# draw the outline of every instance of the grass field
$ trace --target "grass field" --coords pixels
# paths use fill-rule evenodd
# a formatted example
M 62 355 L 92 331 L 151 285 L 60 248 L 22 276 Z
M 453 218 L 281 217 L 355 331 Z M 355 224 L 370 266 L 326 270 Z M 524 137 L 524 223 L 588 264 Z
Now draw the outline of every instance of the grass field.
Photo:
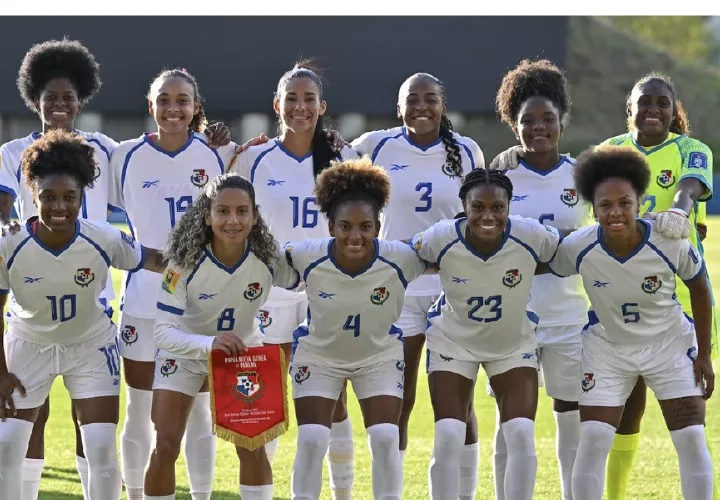
M 681 499 L 677 461 L 674 449 L 655 400 L 650 396 L 643 426 L 641 448 L 633 471 L 631 491 L 628 499 L 657 499 L 670 500 Z M 74 432 L 70 419 L 70 407 L 68 395 L 61 382 L 56 382 L 52 391 L 52 413 L 47 427 L 45 468 L 41 485 L 40 500 L 57 500 L 82 499 L 80 484 L 75 467 Z M 404 498 L 427 498 L 427 471 L 433 444 L 433 422 L 426 377 L 421 375 L 418 386 L 418 396 L 411 422 L 410 444 L 405 460 L 405 479 Z M 536 428 L 536 445 L 539 464 L 534 498 L 540 500 L 557 500 L 560 496 L 560 490 L 554 440 L 555 426 L 550 403 L 542 388 Z M 481 458 L 477 499 L 494 499 L 492 477 L 492 441 L 494 422 L 493 400 L 485 395 L 485 378 L 482 372 L 477 384 L 476 406 L 480 431 Z M 355 434 L 355 499 L 372 499 L 370 459 L 358 404 L 351 393 L 349 406 Z M 213 499 L 225 500 L 238 498 L 237 461 L 233 446 L 219 439 Z M 296 428 L 293 422 L 288 433 L 283 436 L 274 462 L 275 498 L 286 499 L 290 497 L 289 479 L 294 455 Z M 704 246 L 713 283 L 720 283 L 720 236 L 720 216 L 709 219 L 710 242 Z M 717 458 L 720 454 L 720 393 L 709 402 L 707 422 L 711 430 L 712 445 Z M 178 487 L 177 500 L 191 500 L 188 491 L 184 460 L 182 454 L 177 466 Z M 322 499 L 331 499 L 325 473 Z M 115 288 L 119 291 L 120 273 L 114 273 Z M 716 477 L 720 477 L 720 461 L 715 460 Z M 121 411 L 120 423 L 125 419 Z

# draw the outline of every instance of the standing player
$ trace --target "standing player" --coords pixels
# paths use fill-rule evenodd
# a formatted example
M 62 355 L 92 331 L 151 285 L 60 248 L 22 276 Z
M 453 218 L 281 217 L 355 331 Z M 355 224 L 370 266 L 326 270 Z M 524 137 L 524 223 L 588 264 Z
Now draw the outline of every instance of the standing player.
M 659 212 L 656 228 L 669 237 L 689 237 L 691 244 L 702 252 L 701 237 L 698 230 L 699 220 L 705 213 L 705 202 L 712 197 L 712 152 L 705 144 L 689 136 L 690 126 L 686 112 L 676 97 L 676 90 L 668 76 L 652 72 L 637 81 L 627 98 L 628 133 L 608 139 L 602 144 L 623 146 L 637 150 L 644 154 L 650 166 L 652 180 L 642 200 L 641 212 Z M 607 490 L 608 500 L 625 500 L 629 484 L 632 466 L 639 447 L 640 423 L 646 406 L 646 389 L 643 378 L 639 378 L 635 389 L 627 402 L 608 461 Z M 677 297 L 686 314 L 693 318 L 689 289 L 682 280 L 677 278 Z M 717 331 L 714 325 L 713 350 L 717 353 Z M 720 498 L 716 487 L 715 499 Z
M 516 169 L 508 170 L 505 174 L 513 181 L 514 193 L 511 214 L 538 219 L 541 223 L 561 229 L 572 230 L 590 223 L 589 211 L 576 194 L 573 177 L 574 159 L 558 153 L 558 143 L 570 112 L 570 99 L 567 81 L 563 73 L 549 60 L 532 61 L 524 60 L 504 77 L 496 98 L 497 108 L 502 119 L 511 129 L 522 146 L 523 158 Z M 571 477 L 580 435 L 580 421 L 578 407 L 578 381 L 581 377 L 580 355 L 581 351 L 580 333 L 587 320 L 587 300 L 582 290 L 582 282 L 579 276 L 564 279 L 548 274 L 534 278 L 529 305 L 540 318 L 537 330 L 538 354 L 547 393 L 553 400 L 553 408 L 557 427 L 556 446 L 563 500 L 572 500 Z M 507 455 L 507 447 L 498 421 L 495 440 L 494 463 L 496 499 L 504 499 L 504 477 Z
M 430 393 L 435 419 L 435 440 L 429 475 L 430 499 L 435 500 L 454 500 L 458 499 L 460 457 L 466 432 L 467 411 L 480 364 L 485 369 L 496 397 L 508 452 L 504 489 L 506 500 L 532 499 L 537 467 L 534 439 L 534 420 L 537 408 L 538 372 L 535 331 L 537 316 L 527 308 L 532 281 L 538 264 L 548 262 L 554 254 L 560 238 L 557 230 L 531 219 L 508 215 L 513 192 L 512 182 L 502 172 L 480 169 L 465 176 L 459 195 L 468 218 L 441 221 L 413 238 L 413 245 L 422 259 L 438 266 L 444 291 L 428 315 L 428 366 Z
M 403 474 L 399 448 L 398 421 L 401 409 L 403 388 L 402 333 L 393 323 L 399 319 L 406 285 L 425 271 L 425 265 L 405 242 L 376 239 L 380 229 L 379 214 L 388 202 L 391 182 L 387 173 L 365 158 L 338 162 L 318 176 L 315 192 L 320 209 L 328 220 L 330 238 L 291 242 L 285 246 L 288 259 L 306 284 L 309 303 L 306 321 L 295 331 L 291 372 L 298 430 L 297 448 L 292 475 L 292 499 L 317 500 L 321 492 L 322 458 L 330 442 L 333 411 L 337 400 L 347 381 L 351 381 L 362 411 L 372 457 L 372 492 L 375 499 L 398 500 L 402 497 Z
M 624 148 L 602 147 L 582 154 L 576 163 L 575 184 L 582 197 L 591 202 L 599 224 L 578 230 L 563 241 L 551 265 L 552 270 L 561 275 L 581 274 L 592 307 L 582 339 L 582 391 L 580 397 L 582 427 L 580 443 L 572 477 L 573 497 L 585 500 L 601 500 L 603 491 L 606 460 L 622 415 L 623 407 L 639 376 L 643 377 L 656 395 L 678 455 L 683 498 L 697 500 L 711 500 L 713 493 L 713 468 L 704 433 L 705 401 L 714 391 L 714 378 L 711 359 L 712 298 L 703 259 L 688 240 L 664 239 L 652 229 L 659 223 L 637 219 L 642 199 L 650 182 L 651 172 L 643 157 L 637 152 Z M 684 281 L 690 291 L 694 322 L 686 316 L 676 298 L 676 276 Z
M 75 407 L 89 470 L 87 497 L 91 500 L 120 500 L 121 486 L 117 461 L 116 430 L 119 414 L 120 367 L 115 334 L 116 330 L 99 299 L 111 265 L 118 268 L 161 272 L 166 268 L 158 251 L 143 248 L 126 235 L 107 223 L 79 219 L 85 189 L 92 186 L 97 177 L 95 150 L 81 137 L 62 130 L 54 130 L 45 134 L 26 149 L 22 156 L 22 172 L 33 193 L 38 215 L 28 219 L 21 231 L 0 239 L 0 307 L 5 307 L 8 292 L 13 292 L 8 333 L 4 337 L 4 348 L 0 357 L 0 499 L 23 499 L 22 466 L 33 425 L 56 377 L 62 375 Z
M 156 442 L 145 477 L 145 499 L 170 500 L 175 498 L 175 464 L 194 399 L 205 383 L 207 376 L 207 359 L 212 349 L 222 349 L 229 355 L 236 355 L 249 347 L 262 346 L 262 335 L 257 315 L 273 284 L 273 276 L 296 285 L 299 276 L 285 264 L 285 258 L 278 262 L 276 244 L 257 209 L 254 190 L 248 180 L 238 175 L 231 174 L 217 177 L 209 183 L 171 233 L 168 253 L 169 262 L 157 304 L 158 314 L 155 323 L 155 338 L 159 350 L 153 392 L 152 418 L 156 428 Z M 237 448 L 240 464 L 240 494 L 243 500 L 273 500 L 272 470 L 263 448 L 253 451 Z M 260 285 L 261 295 L 249 300 L 239 299 L 251 284 Z M 283 270 L 291 274 L 291 281 L 283 276 Z
M 397 106 L 397 116 L 403 120 L 403 127 L 366 133 L 351 144 L 355 150 L 371 157 L 373 163 L 384 167 L 391 177 L 392 193 L 389 205 L 381 214 L 381 239 L 406 240 L 440 220 L 451 219 L 463 209 L 457 195 L 463 176 L 477 168 L 484 168 L 484 159 L 481 150 L 473 140 L 455 133 L 447 114 L 446 89 L 436 77 L 425 73 L 418 73 L 408 78 L 400 87 Z M 402 330 L 404 339 L 405 384 L 400 425 L 400 449 L 403 456 L 407 448 L 409 419 L 415 402 L 418 370 L 427 328 L 427 311 L 441 293 L 440 279 L 436 276 L 423 276 L 409 284 L 402 313 L 397 326 Z M 461 461 L 461 500 L 475 497 L 479 452 L 475 415 L 471 410 L 468 425 L 468 433 Z
M 207 122 L 201 103 L 196 79 L 184 69 L 165 70 L 152 81 L 147 98 L 150 112 L 158 126 L 157 132 L 121 143 L 111 156 L 110 204 L 126 211 L 130 231 L 141 244 L 157 248 L 164 247 L 168 233 L 175 226 L 209 181 L 223 172 L 235 148 L 234 143 L 216 150 L 209 147 L 202 133 Z M 128 273 L 124 283 L 119 332 L 119 343 L 127 389 L 127 412 L 121 439 L 123 474 L 129 500 L 142 499 L 144 471 L 149 457 L 152 438 L 151 408 L 156 349 L 153 334 L 153 327 L 161 277 L 142 271 Z M 189 417 L 185 439 L 185 449 L 192 500 L 209 500 L 214 476 L 215 437 L 212 433 L 209 394 L 205 385 L 197 397 Z
M 237 156 L 233 170 L 251 181 L 255 189 L 262 214 L 275 236 L 282 242 L 328 237 L 327 225 L 320 215 L 313 191 L 316 177 L 328 166 L 331 159 L 347 159 L 359 156 L 347 146 L 338 153 L 333 152 L 323 129 L 323 117 L 328 106 L 323 99 L 323 84 L 318 74 L 303 63 L 298 63 L 280 78 L 273 103 L 274 110 L 278 118 L 280 135 L 264 144 L 252 147 Z M 306 294 L 274 287 L 260 314 L 265 333 L 264 344 L 280 344 L 289 359 L 293 331 L 305 318 L 308 306 Z M 334 497 L 338 500 L 350 498 L 354 477 L 352 427 L 344 404 L 345 392 L 337 405 L 328 455 L 330 482 Z M 272 461 L 278 442 L 275 440 L 267 446 L 268 455 Z

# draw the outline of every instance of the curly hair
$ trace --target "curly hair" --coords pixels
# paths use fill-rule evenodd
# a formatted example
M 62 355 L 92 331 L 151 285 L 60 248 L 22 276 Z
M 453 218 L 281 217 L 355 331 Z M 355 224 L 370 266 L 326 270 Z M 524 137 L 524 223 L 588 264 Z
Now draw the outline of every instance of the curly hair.
M 594 199 L 595 189 L 602 182 L 610 178 L 618 178 L 626 180 L 631 183 L 639 199 L 643 196 L 649 185 L 651 174 L 650 168 L 644 156 L 636 150 L 619 146 L 601 146 L 594 148 L 589 148 L 578 156 L 573 171 L 575 185 L 581 197 L 592 203 Z
M 452 174 L 452 177 L 462 177 L 463 173 L 462 164 L 462 160 L 458 143 L 453 133 L 453 124 L 445 112 L 441 118 L 439 134 L 446 151 L 446 164 Z M 402 102 L 410 87 L 414 83 L 418 81 L 428 81 L 438 87 L 439 89 L 443 104 L 447 107 L 446 89 L 442 81 L 430 74 L 426 73 L 417 73 L 409 77 L 401 86 L 398 95 L 398 103 Z
M 52 40 L 33 45 L 24 56 L 17 76 L 17 86 L 23 100 L 29 109 L 35 113 L 39 112 L 37 103 L 44 88 L 48 81 L 54 78 L 61 77 L 68 78 L 75 87 L 80 104 L 85 105 L 97 93 L 101 86 L 101 81 L 99 73 L 99 66 L 94 57 L 80 41 L 64 39 L 62 40 Z
M 499 170 L 479 169 L 475 169 L 468 174 L 464 179 L 459 192 L 459 197 L 464 203 L 467 195 L 472 188 L 479 184 L 498 186 L 505 190 L 508 196 L 508 200 L 512 200 L 513 184 L 509 178 L 504 172 Z
M 333 223 L 335 214 L 341 204 L 351 201 L 363 201 L 371 204 L 376 217 L 389 201 L 391 185 L 390 177 L 384 169 L 373 164 L 367 156 L 336 162 L 318 176 L 314 190 L 320 211 Z
M 81 137 L 70 132 L 58 129 L 54 129 L 45 133 L 24 150 L 21 157 L 21 171 L 33 193 L 37 192 L 38 182 L 49 175 L 67 175 L 74 179 L 84 190 L 93 186 L 99 172 L 96 165 L 94 149 Z
M 525 58 L 512 70 L 505 75 L 496 96 L 496 107 L 499 118 L 512 129 L 516 127 L 520 110 L 524 102 L 533 97 L 543 97 L 552 102 L 560 112 L 560 121 L 564 126 L 569 119 L 571 105 L 569 85 L 564 73 L 553 63 L 546 59 L 534 61 Z
M 146 97 L 151 100 L 151 96 L 153 88 L 156 84 L 170 78 L 177 77 L 182 79 L 189 83 L 193 88 L 194 93 L 193 100 L 198 103 L 198 111 L 193 117 L 188 127 L 192 131 L 200 133 L 204 132 L 208 124 L 208 120 L 202 104 L 203 99 L 199 92 L 199 86 L 197 80 L 190 72 L 183 68 L 175 68 L 173 69 L 164 69 L 152 80 Z
M 687 112 L 682 104 L 677 97 L 677 91 L 675 86 L 670 77 L 660 72 L 651 72 L 640 78 L 633 86 L 626 98 L 626 108 L 631 106 L 631 99 L 632 93 L 635 89 L 639 89 L 645 85 L 651 83 L 661 83 L 666 87 L 670 94 L 673 105 L 674 116 L 668 131 L 677 134 L 690 136 L 692 131 L 691 126 Z M 632 116 L 628 116 L 627 121 L 628 132 L 634 128 Z
M 270 268 L 274 271 L 278 256 L 278 246 L 269 229 L 259 212 L 252 184 L 245 178 L 238 174 L 232 173 L 218 176 L 208 183 L 203 192 L 189 208 L 169 235 L 168 249 L 165 253 L 166 257 L 172 260 L 182 267 L 192 269 L 206 247 L 212 241 L 213 233 L 212 228 L 205 223 L 205 215 L 211 210 L 212 203 L 217 200 L 219 193 L 225 189 L 240 189 L 246 192 L 250 198 L 254 211 L 257 215 L 257 221 L 253 226 L 247 239 L 251 251 Z
M 323 170 L 329 168 L 332 160 L 340 160 L 340 155 L 332 149 L 324 130 L 324 121 L 323 116 L 318 115 L 316 125 L 314 131 L 311 145 L 311 149 L 313 157 L 313 169 L 314 177 L 317 178 Z M 317 86 L 318 92 L 318 100 L 322 101 L 324 97 L 323 83 L 318 71 L 312 67 L 312 62 L 309 60 L 302 60 L 295 63 L 292 69 L 282 75 L 278 83 L 274 98 L 279 101 L 284 93 L 289 82 L 294 79 L 299 78 L 308 78 Z M 282 117 L 278 116 L 279 123 L 282 124 Z

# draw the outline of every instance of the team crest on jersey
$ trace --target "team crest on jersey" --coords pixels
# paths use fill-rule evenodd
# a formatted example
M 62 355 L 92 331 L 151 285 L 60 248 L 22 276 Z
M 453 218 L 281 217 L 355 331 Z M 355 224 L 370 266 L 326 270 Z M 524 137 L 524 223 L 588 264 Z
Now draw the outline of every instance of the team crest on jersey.
M 176 285 L 180 278 L 180 274 L 168 268 L 165 272 L 163 278 L 162 289 L 171 294 L 175 294 Z
M 132 237 L 126 233 L 122 231 L 120 231 L 122 240 L 128 245 L 132 248 L 135 248 L 134 242 Z
M 658 277 L 653 275 L 654 276 L 649 276 L 645 278 L 641 287 L 644 292 L 650 294 L 654 294 L 660 289 L 662 285 L 662 281 L 659 280 Z
M 370 298 L 371 302 L 376 305 L 381 305 L 388 299 L 390 294 L 389 290 L 385 287 L 378 287 L 373 290 Z
M 191 176 L 191 180 L 192 184 L 198 187 L 203 187 L 209 181 L 209 177 L 204 169 L 194 169 Z
M 92 272 L 90 268 L 79 268 L 76 272 L 75 278 L 74 279 L 76 284 L 82 287 L 88 287 L 94 280 L 95 276 L 93 272 Z
M 441 171 L 446 175 L 451 178 L 455 178 L 460 176 L 454 171 L 452 163 L 446 162 L 442 165 Z
M 581 384 L 583 392 L 587 393 L 595 387 L 595 383 L 594 374 L 590 372 L 586 372 L 583 376 Z
M 264 390 L 264 382 L 259 377 L 258 373 L 254 371 L 250 371 L 246 372 L 237 372 L 237 381 L 232 390 L 234 397 L 247 403 L 251 403 L 262 397 Z
M 656 181 L 659 186 L 664 189 L 668 189 L 675 184 L 675 177 L 673 174 L 672 170 L 662 170 L 657 177 Z
M 175 359 L 166 359 L 165 363 L 161 366 L 160 370 L 162 377 L 168 377 L 173 374 L 178 370 L 178 366 Z
M 257 319 L 259 320 L 260 324 L 263 328 L 265 328 L 269 327 L 272 323 L 272 319 L 270 315 L 269 311 L 261 309 L 258 312 Z
M 121 332 L 121 338 L 128 346 L 138 341 L 138 335 L 135 327 L 130 325 L 125 325 Z
M 521 283 L 522 279 L 522 276 L 518 269 L 511 269 L 506 272 L 502 280 L 502 283 L 509 288 L 513 288 Z
M 251 302 L 260 297 L 263 291 L 261 285 L 257 282 L 249 284 L 247 288 L 243 294 L 243 297 Z
M 568 188 L 563 190 L 563 192 L 560 197 L 561 201 L 566 205 L 571 207 L 576 205 L 579 201 L 579 197 L 575 188 Z
M 294 376 L 294 381 L 299 385 L 310 377 L 310 372 L 308 366 L 301 366 L 299 367 L 298 367 L 296 372 Z

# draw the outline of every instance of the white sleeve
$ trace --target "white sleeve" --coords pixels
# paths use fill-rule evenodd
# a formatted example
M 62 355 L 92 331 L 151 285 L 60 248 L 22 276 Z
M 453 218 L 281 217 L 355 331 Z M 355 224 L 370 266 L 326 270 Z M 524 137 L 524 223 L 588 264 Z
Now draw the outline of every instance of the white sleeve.
M 466 146 L 470 153 L 471 159 L 472 160 L 474 169 L 485 169 L 485 162 L 484 155 L 478 144 L 473 140 L 468 138 L 464 138 L 460 142 Z
M 146 255 L 144 247 L 134 240 L 131 236 L 107 223 L 107 230 L 111 236 L 110 242 L 108 250 L 110 255 L 111 266 L 117 269 L 126 270 L 131 272 L 135 272 L 142 268 L 144 264 Z
M 122 174 L 123 164 L 127 153 L 123 150 L 127 148 L 116 148 L 111 155 L 109 166 L 109 192 L 108 203 L 112 211 L 120 211 L 125 209 L 123 192 L 122 191 Z
M 17 199 L 20 187 L 16 168 L 11 163 L 9 154 L 4 147 L 0 147 L 0 192 L 4 192 L 12 196 L 14 200 Z
M 557 251 L 560 240 L 560 236 L 558 230 L 551 226 L 547 226 L 536 222 L 537 226 L 539 226 L 536 230 L 537 235 L 536 242 L 536 250 L 539 262 L 546 263 L 550 262 Z
M 371 156 L 381 140 L 390 134 L 391 130 L 382 130 L 378 131 L 373 131 L 365 133 L 351 142 L 351 147 L 356 151 L 362 155 L 366 155 Z
M 9 243 L 10 234 L 0 239 L 0 295 L 5 295 L 9 294 L 10 290 L 10 285 L 9 274 L 7 266 L 7 243 Z
M 157 311 L 154 329 L 154 337 L 157 347 L 174 355 L 196 358 L 207 357 L 211 351 L 215 337 L 184 332 L 179 327 L 179 318 L 184 314 L 187 303 L 187 278 L 190 272 L 184 271 L 179 271 L 177 266 L 171 260 L 164 274 L 157 304 Z
M 411 246 L 419 257 L 424 261 L 436 265 L 442 245 L 438 240 L 440 235 L 438 229 L 439 223 L 434 225 L 422 232 L 415 235 L 411 241 Z
M 578 270 L 576 269 L 577 253 L 575 249 L 571 238 L 567 238 L 561 241 L 553 258 L 549 263 L 550 270 L 555 274 L 562 277 L 572 276 L 578 274 Z
M 388 248 L 384 257 L 398 267 L 401 272 L 401 279 L 405 281 L 405 286 L 410 282 L 414 280 L 422 274 L 426 268 L 426 263 L 418 255 L 410 245 L 401 241 L 385 241 Z
M 689 240 L 685 239 L 686 240 L 680 240 L 681 249 L 678 261 L 677 272 L 677 276 L 685 282 L 689 282 L 693 281 L 697 278 L 706 273 L 705 263 L 702 257 Z
M 278 258 L 277 264 L 273 274 L 273 285 L 281 287 L 290 290 L 295 290 L 300 283 L 300 276 L 296 269 L 291 265 L 291 260 L 285 250 L 286 249 L 282 249 Z
M 237 144 L 231 141 L 230 143 L 224 146 L 219 146 L 216 150 L 223 164 L 223 171 L 227 173 L 230 169 L 230 165 L 231 165 L 235 157 L 235 152 L 238 146 Z
M 340 152 L 340 156 L 342 160 L 346 160 L 356 158 L 363 156 L 363 154 L 351 147 L 345 146 Z
M 226 169 L 226 173 L 234 172 L 250 180 L 251 169 L 252 167 L 251 153 L 247 150 L 234 155 L 230 161 Z

